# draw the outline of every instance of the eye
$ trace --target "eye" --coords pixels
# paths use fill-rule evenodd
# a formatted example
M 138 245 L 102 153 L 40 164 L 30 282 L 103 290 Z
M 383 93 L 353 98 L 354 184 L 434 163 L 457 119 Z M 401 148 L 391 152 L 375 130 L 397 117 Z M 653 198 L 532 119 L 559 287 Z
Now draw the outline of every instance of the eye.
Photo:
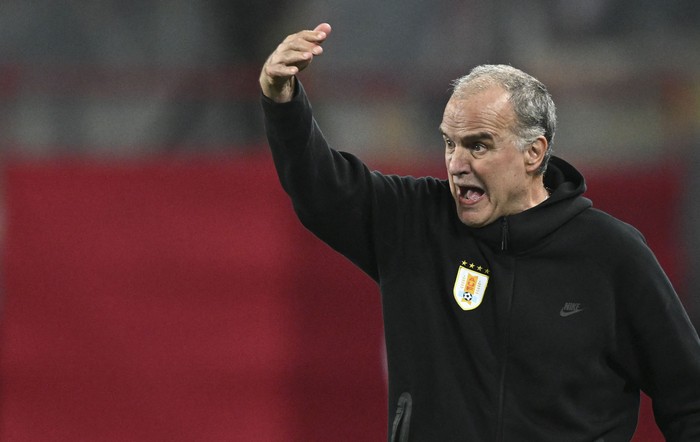
M 450 139 L 446 137 L 443 137 L 444 142 L 446 149 L 450 150 L 454 150 L 455 146 L 454 142 Z
M 470 146 L 470 150 L 473 156 L 478 158 L 479 157 L 483 156 L 487 151 L 488 150 L 486 145 L 482 143 L 475 143 Z

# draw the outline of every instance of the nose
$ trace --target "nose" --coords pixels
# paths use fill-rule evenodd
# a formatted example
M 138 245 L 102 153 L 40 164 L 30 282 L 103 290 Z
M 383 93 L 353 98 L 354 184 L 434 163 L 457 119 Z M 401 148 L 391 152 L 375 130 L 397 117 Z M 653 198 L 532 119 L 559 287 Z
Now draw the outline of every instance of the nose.
M 450 176 L 458 176 L 463 174 L 467 174 L 471 172 L 471 165 L 470 161 L 471 157 L 468 150 L 459 146 L 457 146 L 452 152 L 448 154 L 447 161 L 447 171 Z

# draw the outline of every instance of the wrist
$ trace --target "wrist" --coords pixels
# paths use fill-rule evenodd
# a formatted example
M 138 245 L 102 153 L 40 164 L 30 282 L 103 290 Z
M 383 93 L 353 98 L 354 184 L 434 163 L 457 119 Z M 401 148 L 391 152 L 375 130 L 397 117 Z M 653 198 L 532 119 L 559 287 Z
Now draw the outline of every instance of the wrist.
M 295 83 L 296 81 L 294 76 L 287 78 L 281 85 L 275 85 L 270 82 L 261 81 L 261 87 L 263 95 L 264 95 L 276 103 L 285 103 L 291 101 L 294 95 Z

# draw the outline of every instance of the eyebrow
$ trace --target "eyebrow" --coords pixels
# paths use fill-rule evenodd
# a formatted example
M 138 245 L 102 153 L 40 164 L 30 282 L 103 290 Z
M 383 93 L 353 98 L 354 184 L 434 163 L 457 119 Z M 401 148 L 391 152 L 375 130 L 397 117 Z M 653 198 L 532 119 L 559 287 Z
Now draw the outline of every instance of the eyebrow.
M 463 137 L 459 138 L 459 142 L 460 141 L 466 144 L 470 142 L 473 142 L 481 140 L 494 140 L 493 134 L 487 131 L 482 131 L 475 133 L 469 134 Z M 451 139 L 453 137 L 448 136 L 440 126 L 439 130 L 442 136 L 446 137 Z

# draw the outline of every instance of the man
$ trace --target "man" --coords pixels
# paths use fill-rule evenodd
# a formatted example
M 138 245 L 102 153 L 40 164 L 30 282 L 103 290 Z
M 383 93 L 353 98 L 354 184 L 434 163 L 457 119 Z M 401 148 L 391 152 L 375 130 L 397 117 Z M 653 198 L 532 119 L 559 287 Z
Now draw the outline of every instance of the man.
M 267 59 L 260 76 L 268 138 L 280 179 L 304 225 L 376 280 L 381 288 L 389 373 L 389 441 L 629 441 L 636 428 L 640 388 L 653 399 L 656 421 L 669 441 L 700 440 L 700 341 L 670 284 L 639 231 L 594 208 L 583 196 L 584 179 L 574 167 L 550 154 L 556 123 L 554 105 L 545 87 L 533 77 L 508 66 L 481 66 L 456 82 L 439 128 L 444 138 L 447 179 L 388 176 L 368 170 L 355 156 L 330 149 L 314 120 L 307 97 L 296 75 L 323 52 L 322 45 L 332 29 L 325 24 L 287 37 Z

